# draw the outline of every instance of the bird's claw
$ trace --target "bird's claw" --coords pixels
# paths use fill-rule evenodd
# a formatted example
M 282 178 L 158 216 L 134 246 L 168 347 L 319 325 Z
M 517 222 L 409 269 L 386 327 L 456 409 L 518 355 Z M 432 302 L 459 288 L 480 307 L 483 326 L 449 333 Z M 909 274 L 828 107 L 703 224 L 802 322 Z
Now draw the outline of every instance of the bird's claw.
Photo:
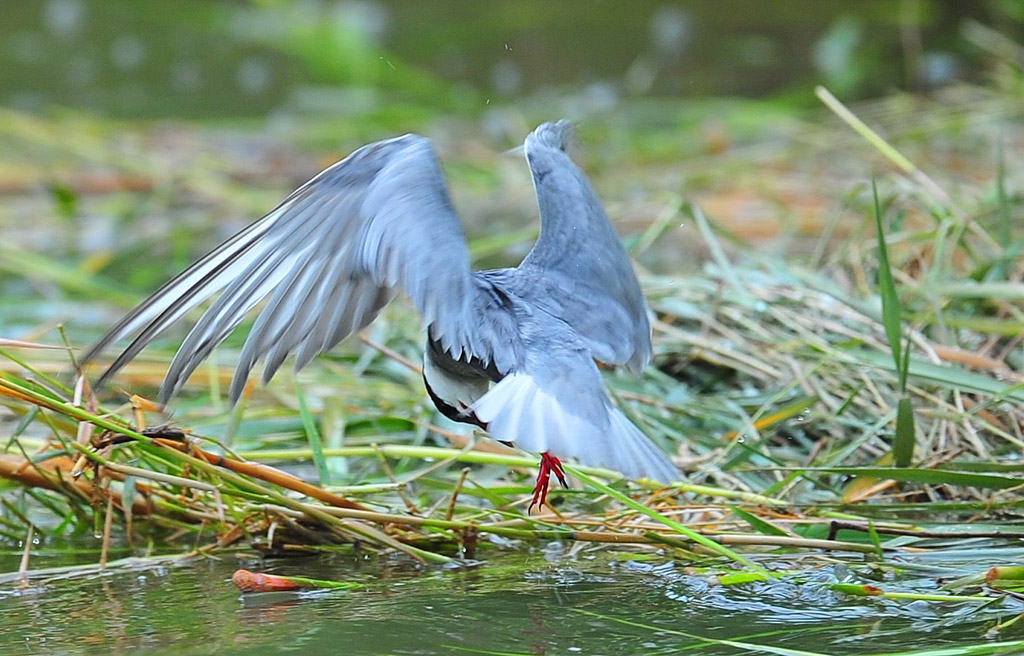
M 532 513 L 532 509 L 536 505 L 543 507 L 546 503 L 548 491 L 550 474 L 554 473 L 559 482 L 564 488 L 568 488 L 567 482 L 562 465 L 559 459 L 547 452 L 541 454 L 537 481 L 533 493 L 533 497 L 528 509 L 528 513 Z

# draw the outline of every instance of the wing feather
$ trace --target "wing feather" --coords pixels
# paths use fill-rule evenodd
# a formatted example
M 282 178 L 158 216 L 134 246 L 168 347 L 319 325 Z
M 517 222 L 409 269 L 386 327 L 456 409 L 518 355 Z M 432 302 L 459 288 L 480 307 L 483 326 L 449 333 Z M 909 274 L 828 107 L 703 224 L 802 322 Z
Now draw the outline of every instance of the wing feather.
M 164 402 L 181 387 L 194 370 L 261 302 L 266 301 L 244 345 L 229 393 L 237 400 L 256 361 L 265 357 L 264 380 L 269 379 L 288 356 L 295 352 L 298 367 L 370 322 L 399 288 L 407 294 L 423 316 L 433 336 L 454 354 L 493 348 L 466 325 L 465 315 L 475 289 L 469 271 L 469 258 L 462 230 L 448 195 L 441 167 L 429 141 L 414 134 L 367 145 L 304 184 L 269 214 L 232 237 L 161 288 L 113 327 L 84 357 L 88 362 L 116 340 L 135 337 L 127 348 L 100 377 L 100 385 L 189 312 L 210 298 L 217 297 L 189 333 L 172 361 L 160 393 Z
M 515 293 L 564 321 L 576 330 L 599 361 L 624 365 L 638 373 L 651 358 L 650 328 L 646 304 L 628 257 L 590 183 L 566 152 L 572 133 L 571 124 L 566 121 L 542 124 L 526 138 L 524 149 L 533 179 L 540 213 L 541 228 L 538 240 L 516 272 Z

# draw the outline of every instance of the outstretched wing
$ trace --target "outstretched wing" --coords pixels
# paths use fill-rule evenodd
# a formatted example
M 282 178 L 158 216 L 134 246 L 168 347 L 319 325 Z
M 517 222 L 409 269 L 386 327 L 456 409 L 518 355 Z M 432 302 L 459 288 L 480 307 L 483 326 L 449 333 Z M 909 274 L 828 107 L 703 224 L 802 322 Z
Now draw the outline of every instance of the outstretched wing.
M 171 363 L 159 396 L 163 402 L 176 392 L 205 357 L 239 325 L 248 312 L 267 299 L 243 347 L 230 392 L 231 400 L 237 400 L 257 359 L 267 357 L 262 379 L 269 380 L 289 353 L 295 353 L 297 368 L 370 322 L 399 287 L 411 298 L 437 341 L 457 356 L 471 346 L 483 358 L 490 348 L 469 332 L 465 318 L 473 290 L 464 235 L 446 189 L 442 171 L 429 140 L 414 134 L 367 145 L 324 171 L 291 194 L 281 205 L 203 257 L 135 308 L 94 345 L 84 359 L 91 360 L 114 341 L 135 335 L 134 340 L 102 375 L 100 385 L 174 323 L 205 300 L 220 294 L 187 336 Z
M 605 391 L 602 377 L 588 348 L 569 326 L 559 320 L 539 312 L 516 312 L 516 318 L 523 345 L 523 357 L 520 364 L 471 406 L 471 410 L 495 439 L 513 443 L 525 450 L 573 458 L 587 465 L 610 467 L 633 479 L 646 478 L 666 482 L 677 480 L 680 474 L 666 454 L 659 449 L 618 409 L 613 406 Z
M 572 134 L 571 125 L 565 120 L 541 125 L 526 138 L 524 150 L 533 179 L 539 205 L 541 226 L 538 241 L 516 271 L 515 293 L 569 324 L 581 335 L 595 358 L 606 363 L 623 364 L 636 373 L 651 359 L 650 330 L 646 304 L 628 257 L 587 178 L 575 165 L 565 151 Z

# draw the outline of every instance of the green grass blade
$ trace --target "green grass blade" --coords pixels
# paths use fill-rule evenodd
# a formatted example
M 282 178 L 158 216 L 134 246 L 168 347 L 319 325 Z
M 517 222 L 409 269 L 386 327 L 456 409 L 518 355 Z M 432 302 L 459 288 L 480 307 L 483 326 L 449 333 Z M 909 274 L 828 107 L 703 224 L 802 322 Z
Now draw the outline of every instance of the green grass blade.
M 331 484 L 331 475 L 323 450 L 322 440 L 314 418 L 308 407 L 300 387 L 296 385 L 296 397 L 298 401 L 300 415 L 305 433 L 312 453 L 312 457 L 322 486 Z
M 940 485 L 970 486 L 991 489 L 1007 489 L 1024 484 L 1024 479 L 997 475 L 935 469 L 874 467 L 808 467 L 799 469 L 803 471 L 829 473 L 860 477 L 865 477 L 898 481 Z
M 873 177 L 872 183 L 879 262 L 878 282 L 882 306 L 882 316 L 883 324 L 893 357 L 897 372 L 902 371 L 901 328 L 901 308 L 890 266 L 882 221 L 882 213 L 876 183 Z M 905 389 L 906 378 L 901 378 L 900 383 L 901 389 Z
M 768 576 L 772 576 L 767 570 L 740 554 L 689 528 L 634 500 L 626 495 L 583 473 L 571 465 L 564 465 L 565 471 L 585 483 L 618 500 L 625 505 L 641 513 L 646 515 L 685 536 L 694 542 L 730 559 Z
M 1012 255 L 1011 239 L 1012 240 L 1010 207 L 1005 184 L 1006 173 L 1005 168 L 1005 159 L 1002 138 L 998 142 L 996 186 L 997 198 L 999 213 L 999 232 L 1000 242 L 1003 246 L 1002 257 L 995 263 L 995 277 L 1001 280 L 1006 279 L 1009 272 Z
M 872 546 L 874 547 L 876 556 L 881 560 L 884 556 L 883 549 L 879 535 L 873 522 L 869 521 L 868 524 L 868 535 L 871 541 Z
M 949 389 L 990 394 L 998 398 L 1024 403 L 1024 385 L 1020 384 L 1009 385 L 989 376 L 955 367 L 936 364 L 912 357 L 909 362 L 908 375 L 937 385 L 944 389 Z M 848 352 L 864 364 L 889 369 L 893 367 L 891 359 L 878 352 L 859 348 Z
M 920 184 L 937 200 L 942 203 L 950 204 L 951 200 L 948 194 L 929 177 L 880 135 L 873 130 L 843 104 L 823 86 L 816 86 L 815 91 L 818 98 L 843 121 L 894 164 Z
M 789 534 L 772 524 L 732 504 L 726 504 L 733 514 L 740 518 L 760 533 L 765 535 L 780 536 L 787 536 Z
M 897 408 L 896 427 L 892 451 L 894 464 L 898 467 L 909 467 L 913 458 L 916 437 L 915 432 L 915 421 L 913 405 L 910 397 L 904 397 L 899 400 Z

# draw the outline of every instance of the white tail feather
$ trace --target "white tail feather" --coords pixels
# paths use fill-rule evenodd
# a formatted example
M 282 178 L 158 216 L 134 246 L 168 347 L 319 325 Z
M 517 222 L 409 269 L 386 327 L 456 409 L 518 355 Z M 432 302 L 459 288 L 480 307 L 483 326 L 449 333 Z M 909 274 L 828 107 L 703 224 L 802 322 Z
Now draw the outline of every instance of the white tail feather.
M 606 401 L 606 413 L 598 417 L 581 417 L 566 408 L 553 396 L 545 392 L 530 375 L 515 372 L 506 377 L 471 407 L 477 417 L 488 426 L 488 431 L 495 439 L 514 443 L 524 450 L 541 453 L 549 452 L 558 457 L 572 457 L 586 465 L 607 467 L 618 470 L 630 478 L 647 478 L 669 483 L 679 477 L 678 471 L 668 458 L 620 411 Z

